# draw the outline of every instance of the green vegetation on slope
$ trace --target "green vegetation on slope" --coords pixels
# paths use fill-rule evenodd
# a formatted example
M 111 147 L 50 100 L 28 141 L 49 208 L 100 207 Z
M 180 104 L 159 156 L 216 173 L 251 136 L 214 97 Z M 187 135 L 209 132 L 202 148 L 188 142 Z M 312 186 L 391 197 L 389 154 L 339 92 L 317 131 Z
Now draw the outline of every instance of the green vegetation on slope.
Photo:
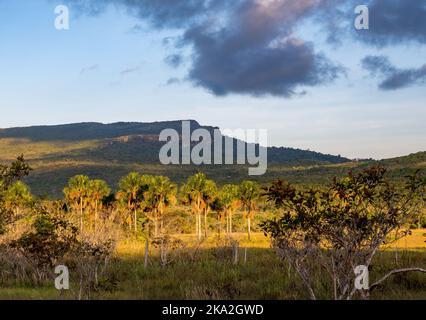
M 116 123 L 110 124 L 86 123 L 52 126 L 37 126 L 21 128 L 0 129 L 0 161 L 10 162 L 19 154 L 23 154 L 35 170 L 25 181 L 29 184 L 33 192 L 38 195 L 52 197 L 60 197 L 64 186 L 69 178 L 77 174 L 84 174 L 94 178 L 104 179 L 115 188 L 120 177 L 131 171 L 137 171 L 147 174 L 160 174 L 166 176 L 179 183 L 184 181 L 191 175 L 199 171 L 204 171 L 208 176 L 213 177 L 221 184 L 233 181 L 241 181 L 247 178 L 248 166 L 221 166 L 217 165 L 197 167 L 193 165 L 187 166 L 164 166 L 159 163 L 158 155 L 163 143 L 158 141 L 158 135 L 163 129 L 170 128 L 180 131 L 182 122 L 178 121 L 143 123 Z M 284 177 L 293 182 L 302 183 L 323 183 L 324 171 L 329 172 L 328 166 L 348 163 L 349 160 L 338 156 L 327 155 L 311 151 L 288 148 L 274 148 L 268 148 L 269 172 L 264 176 L 258 177 L 259 181 L 267 181 L 277 177 Z M 200 126 L 196 121 L 191 121 L 191 131 L 202 127 L 211 132 L 216 128 Z M 341 171 L 338 167 L 330 171 Z
M 87 123 L 53 126 L 38 126 L 23 128 L 0 129 L 0 161 L 10 162 L 19 154 L 23 154 L 35 170 L 31 174 L 25 181 L 36 195 L 58 198 L 62 195 L 62 190 L 69 178 L 77 174 L 82 174 L 106 180 L 113 188 L 117 188 L 118 179 L 132 170 L 151 175 L 157 174 L 166 176 L 179 184 L 196 172 L 203 171 L 211 178 L 215 178 L 219 185 L 231 182 L 240 182 L 246 179 L 248 167 L 243 165 L 228 166 L 222 165 L 201 166 L 161 165 L 158 160 L 158 154 L 162 144 L 158 140 L 158 134 L 165 128 L 181 129 L 181 121 L 152 123 L 117 123 L 111 124 Z M 278 178 L 283 178 L 293 183 L 307 185 L 317 185 L 324 184 L 335 176 L 341 177 L 350 169 L 356 170 L 374 164 L 374 161 L 351 162 L 344 158 L 310 151 L 288 148 L 274 148 L 268 148 L 268 170 L 265 175 L 258 177 L 250 177 L 262 183 Z M 388 168 L 391 176 L 398 179 L 417 170 L 426 168 L 426 151 L 407 156 L 378 162 Z M 195 121 L 191 121 L 191 128 L 196 129 L 202 127 Z M 215 127 L 203 127 L 211 131 Z

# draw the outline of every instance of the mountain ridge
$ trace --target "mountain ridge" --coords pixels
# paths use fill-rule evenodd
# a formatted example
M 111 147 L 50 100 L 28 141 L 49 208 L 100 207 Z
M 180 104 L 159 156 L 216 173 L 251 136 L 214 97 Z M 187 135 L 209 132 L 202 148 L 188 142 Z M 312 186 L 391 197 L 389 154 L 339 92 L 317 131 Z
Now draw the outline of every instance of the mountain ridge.
M 140 137 L 150 137 L 150 142 L 155 143 L 153 136 L 159 135 L 162 130 L 167 129 L 174 129 L 181 133 L 182 127 L 182 121 L 190 121 L 190 126 L 192 131 L 198 129 L 203 128 L 211 132 L 220 127 L 200 125 L 198 121 L 194 120 L 175 120 L 173 121 L 141 122 L 118 122 L 105 124 L 98 122 L 86 122 L 55 125 L 47 125 L 6 128 L 0 129 L 0 139 L 27 139 L 33 142 L 55 142 L 59 141 L 66 142 L 114 139 L 122 139 L 121 143 L 131 143 L 125 138 Z M 318 162 L 325 163 L 339 163 L 348 162 L 351 160 L 343 157 L 307 150 L 285 147 L 268 147 L 270 163 L 289 163 L 294 160 L 297 161 L 306 161 L 312 163 Z M 150 160 L 154 160 L 151 155 Z
M 293 148 L 277 147 L 268 147 L 268 170 L 266 174 L 258 177 L 248 176 L 248 165 L 206 165 L 202 166 L 188 165 L 160 165 L 159 160 L 159 149 L 166 143 L 158 141 L 158 134 L 164 129 L 172 128 L 178 131 L 181 130 L 181 121 L 140 122 L 119 122 L 108 124 L 89 122 L 51 126 L 47 125 L 0 129 L 0 162 L 10 162 L 22 153 L 33 168 L 30 176 L 25 179 L 34 194 L 51 198 L 60 198 L 64 187 L 72 176 L 82 174 L 107 181 L 113 188 L 117 188 L 119 179 L 131 171 L 136 171 L 146 174 L 167 176 L 177 183 L 182 183 L 192 174 L 201 171 L 221 184 L 228 183 L 237 183 L 251 178 L 266 183 L 277 178 L 283 178 L 291 182 L 312 185 L 325 183 L 335 176 L 342 176 L 352 169 L 357 170 L 370 165 L 381 164 L 390 168 L 396 178 L 420 168 L 426 168 L 426 151 L 404 157 L 384 160 L 352 161 L 346 158 Z M 212 126 L 203 126 L 191 119 L 191 129 L 205 128 L 210 131 L 219 128 Z
M 146 134 L 159 133 L 165 129 L 180 129 L 182 121 L 189 121 L 191 126 L 196 129 L 203 127 L 212 130 L 218 127 L 202 126 L 195 120 L 175 120 L 173 121 L 139 122 L 117 122 L 104 124 L 100 122 L 84 122 L 53 125 L 39 125 L 19 127 L 3 128 L 0 129 L 0 138 L 26 138 L 35 141 L 49 141 L 62 140 L 66 141 L 99 139 L 108 138 L 113 138 L 133 134 Z

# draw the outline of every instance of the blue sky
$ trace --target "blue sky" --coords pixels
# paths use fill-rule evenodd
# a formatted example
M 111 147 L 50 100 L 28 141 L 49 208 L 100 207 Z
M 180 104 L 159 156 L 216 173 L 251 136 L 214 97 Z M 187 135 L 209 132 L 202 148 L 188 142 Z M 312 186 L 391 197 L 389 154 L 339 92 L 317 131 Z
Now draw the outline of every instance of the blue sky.
M 294 87 L 297 94 L 255 94 L 232 83 L 225 95 L 214 93 L 202 77 L 189 79 L 189 72 L 196 69 L 191 45 L 179 46 L 165 43 L 164 39 L 177 39 L 189 28 L 183 25 L 155 27 L 151 21 L 126 10 L 125 6 L 110 6 L 97 15 L 85 14 L 70 2 L 70 30 L 60 32 L 54 28 L 54 9 L 61 1 L 0 0 L 0 89 L 1 127 L 81 122 L 152 121 L 186 119 L 194 119 L 205 125 L 214 125 L 223 128 L 267 128 L 271 145 L 303 148 L 355 158 L 385 158 L 426 150 L 426 92 L 424 82 L 392 90 L 380 90 L 378 81 L 361 63 L 365 56 L 387 56 L 395 70 L 415 70 L 426 63 L 426 45 L 421 41 L 396 42 L 385 46 L 374 46 L 345 36 L 340 45 L 327 42 L 327 32 L 314 20 L 308 18 L 294 27 L 292 34 L 315 46 L 315 51 L 345 69 L 345 73 L 328 83 Z M 164 62 L 166 57 L 177 52 L 182 56 L 183 62 L 176 68 Z M 223 81 L 230 83 L 235 80 L 226 76 Z M 170 79 L 181 79 L 176 83 L 168 83 Z M 268 86 L 258 90 L 269 90 Z

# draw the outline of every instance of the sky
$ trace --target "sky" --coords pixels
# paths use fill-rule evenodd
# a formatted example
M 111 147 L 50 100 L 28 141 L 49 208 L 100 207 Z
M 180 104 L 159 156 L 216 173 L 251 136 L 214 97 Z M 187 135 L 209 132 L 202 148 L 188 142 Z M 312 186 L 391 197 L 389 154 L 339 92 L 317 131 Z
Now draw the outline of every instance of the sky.
M 354 158 L 388 158 L 426 150 L 426 0 L 363 0 L 369 9 L 369 30 L 358 30 L 354 28 L 356 0 L 32 0 L 0 0 L 0 128 L 8 127 L 81 122 L 153 121 L 193 119 L 204 125 L 218 126 L 222 129 L 268 129 L 269 145 L 307 149 Z M 69 9 L 69 30 L 55 29 L 55 7 L 65 4 Z

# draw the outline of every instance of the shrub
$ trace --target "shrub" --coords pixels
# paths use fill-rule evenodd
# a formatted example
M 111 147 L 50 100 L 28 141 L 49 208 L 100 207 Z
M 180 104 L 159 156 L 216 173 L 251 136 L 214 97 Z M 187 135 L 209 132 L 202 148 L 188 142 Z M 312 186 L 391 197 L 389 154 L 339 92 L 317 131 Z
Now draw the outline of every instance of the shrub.
M 262 229 L 273 238 L 273 244 L 280 256 L 284 259 L 296 270 L 309 292 L 311 298 L 316 299 L 313 276 L 315 269 L 319 266 L 329 275 L 334 299 L 351 299 L 357 291 L 354 284 L 355 277 L 354 268 L 361 265 L 369 267 L 380 246 L 405 236 L 408 232 L 410 219 L 423 208 L 424 203 L 426 179 L 415 175 L 408 177 L 404 186 L 400 189 L 385 177 L 386 170 L 381 167 L 373 167 L 356 174 L 349 173 L 347 177 L 340 180 L 335 179 L 329 189 L 319 190 L 298 190 L 284 181 L 276 181 L 266 191 L 268 200 L 284 210 L 280 219 L 268 220 L 262 224 Z M 366 299 L 371 291 L 379 282 L 370 286 L 367 291 L 360 291 L 362 297 Z M 415 268 L 414 269 L 394 270 L 389 274 L 405 271 L 426 271 Z

